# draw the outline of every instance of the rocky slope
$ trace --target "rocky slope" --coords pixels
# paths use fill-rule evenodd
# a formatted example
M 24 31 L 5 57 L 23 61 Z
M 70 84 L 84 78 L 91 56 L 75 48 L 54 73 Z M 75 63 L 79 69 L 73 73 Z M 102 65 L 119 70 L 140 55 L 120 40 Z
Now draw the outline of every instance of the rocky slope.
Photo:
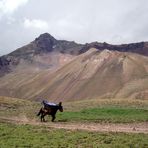
M 83 45 L 68 41 L 55 39 L 50 34 L 46 33 L 41 35 L 29 44 L 7 55 L 0 57 L 0 95 L 21 98 L 38 100 L 38 98 L 43 97 L 49 98 L 51 100 L 73 100 L 97 98 L 133 98 L 148 99 L 148 43 L 146 42 L 118 45 L 112 45 L 105 43 L 101 43 L 95 42 Z
M 48 70 L 40 73 L 35 77 L 30 75 L 30 79 L 26 81 L 26 79 L 18 81 L 19 77 L 16 75 L 9 75 L 5 76 L 7 82 L 1 80 L 0 83 L 0 91 L 1 94 L 20 98 L 24 98 L 33 99 L 37 100 L 42 97 L 48 98 L 51 100 L 62 100 L 66 101 L 83 99 L 102 98 L 134 98 L 147 99 L 148 95 L 148 57 L 132 53 L 113 51 L 107 49 L 100 51 L 94 48 L 92 48 L 85 53 L 78 56 L 73 60 L 55 72 L 50 74 Z
M 52 99 L 53 98 L 59 100 L 61 99 L 66 100 L 77 100 L 81 99 L 102 98 L 134 98 L 147 99 L 148 95 L 148 58 L 135 54 L 123 53 L 115 51 L 104 50 L 100 52 L 95 49 L 90 49 L 89 51 L 81 55 L 71 62 L 59 70 L 50 77 L 48 82 L 46 86 L 43 91 L 36 95 L 45 96 Z M 40 82 L 42 81 L 40 78 Z M 34 85 L 33 83 L 30 85 Z

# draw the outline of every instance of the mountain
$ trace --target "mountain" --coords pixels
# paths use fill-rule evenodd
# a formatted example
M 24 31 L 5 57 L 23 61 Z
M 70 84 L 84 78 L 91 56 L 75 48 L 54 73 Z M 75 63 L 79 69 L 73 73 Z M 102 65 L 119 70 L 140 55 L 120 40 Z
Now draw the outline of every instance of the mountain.
M 45 34 L 42 34 L 32 42 L 29 44 L 25 46 L 20 48 L 9 54 L 9 56 L 13 56 L 21 58 L 27 58 L 31 55 L 36 55 L 45 53 L 54 52 L 58 52 L 70 54 L 77 54 L 77 50 L 78 52 L 82 47 L 83 45 L 73 42 L 75 41 L 58 40 L 54 38 L 54 37 L 47 33 L 43 33 Z
M 60 40 L 55 39 L 54 37 L 47 33 L 43 33 L 45 34 L 42 34 L 32 42 L 27 45 L 22 47 L 7 55 L 0 57 L 0 67 L 1 71 L 0 72 L 0 76 L 4 76 L 3 75 L 16 70 L 19 71 L 25 70 L 25 69 L 30 72 L 41 71 L 47 69 L 51 69 L 51 70 L 59 68 L 62 65 L 68 61 L 73 57 L 78 54 L 79 50 L 83 47 L 83 45 L 75 43 L 74 41 L 70 41 Z
M 0 81 L 0 92 L 1 94 L 21 98 L 25 98 L 37 100 L 42 97 L 48 98 L 51 100 L 60 100 L 69 101 L 82 99 L 103 98 L 135 98 L 146 99 L 148 96 L 148 57 L 132 53 L 106 50 L 108 49 L 100 51 L 94 48 L 92 48 L 84 53 L 78 56 L 70 62 L 51 74 L 47 71 L 39 73 L 36 77 L 32 77 L 28 80 L 16 81 L 19 79 L 17 76 L 13 77 L 7 75 L 7 81 L 9 78 L 9 82 Z
M 148 42 L 143 42 L 118 45 L 113 45 L 106 43 L 95 42 L 83 45 L 82 44 L 78 44 L 72 41 L 58 40 L 49 34 L 46 33 L 41 35 L 28 45 L 22 47 L 7 55 L 0 57 L 0 95 L 13 97 L 37 100 L 43 97 L 53 100 L 62 100 L 67 101 L 83 99 L 100 98 L 133 98 L 148 99 Z
M 80 44 L 73 42 L 75 41 L 58 40 L 56 39 L 48 33 L 43 33 L 45 34 L 42 34 L 32 42 L 25 46 L 21 47 L 7 55 L 0 57 L 0 77 L 10 72 L 17 71 L 22 71 L 28 72 L 28 71 L 33 73 L 35 72 L 39 72 L 46 69 L 50 69 L 52 71 L 57 69 L 62 65 L 68 62 L 76 56 L 86 52 L 87 51 L 91 48 L 95 48 L 99 50 L 102 50 L 107 49 L 113 51 L 127 52 L 136 53 L 143 55 L 148 56 L 148 42 L 143 42 L 127 44 L 117 45 L 112 45 L 104 42 L 104 43 L 95 42 L 84 44 Z
M 74 57 L 87 51 L 91 48 L 95 48 L 99 50 L 102 50 L 107 49 L 113 51 L 129 52 L 141 54 L 147 56 L 148 56 L 148 42 L 143 42 L 127 44 L 116 45 L 112 45 L 104 42 L 104 43 L 95 42 L 84 44 L 80 44 L 73 42 L 75 41 L 58 40 L 56 39 L 48 33 L 45 33 L 40 35 L 40 36 L 30 43 L 28 45 L 21 47 L 7 55 L 0 57 L 0 76 L 2 76 L 19 68 L 21 68 L 17 71 L 21 71 L 27 68 L 30 72 L 41 71 L 47 69 L 55 70 L 65 63 L 66 63 Z

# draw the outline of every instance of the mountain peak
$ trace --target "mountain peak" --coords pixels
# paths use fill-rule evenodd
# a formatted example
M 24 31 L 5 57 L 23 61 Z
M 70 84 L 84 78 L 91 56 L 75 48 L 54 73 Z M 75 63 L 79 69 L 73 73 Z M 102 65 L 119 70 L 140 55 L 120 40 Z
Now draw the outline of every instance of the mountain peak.
M 38 35 L 40 36 L 36 38 L 35 41 L 36 42 L 42 42 L 47 41 L 51 43 L 56 43 L 57 41 L 51 34 L 47 33 L 42 33 L 44 34 Z
M 39 35 L 39 37 L 35 39 L 37 40 L 45 38 L 47 39 L 56 40 L 51 34 L 47 33 L 42 33 L 44 34 Z
M 39 47 L 41 49 L 48 51 L 51 51 L 53 46 L 57 43 L 57 41 L 53 36 L 48 33 L 43 33 L 45 34 L 41 34 L 38 38 L 34 39 L 36 40 L 34 41 L 38 48 Z

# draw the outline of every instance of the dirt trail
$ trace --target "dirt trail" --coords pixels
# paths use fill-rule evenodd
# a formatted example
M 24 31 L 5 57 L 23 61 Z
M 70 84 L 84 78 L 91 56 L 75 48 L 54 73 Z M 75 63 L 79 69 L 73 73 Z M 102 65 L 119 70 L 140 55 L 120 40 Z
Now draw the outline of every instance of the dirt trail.
M 84 123 L 68 122 L 69 123 L 61 122 L 53 122 L 55 123 L 49 122 L 41 123 L 41 122 L 34 120 L 27 119 L 26 117 L 19 117 L 21 118 L 16 117 L 12 118 L 8 118 L 0 117 L 0 122 L 6 122 L 18 124 L 25 124 L 34 125 L 45 126 L 51 128 L 61 129 L 74 130 L 82 130 L 94 132 L 115 132 L 132 133 L 143 133 L 148 134 L 148 122 L 140 123 L 136 123 L 122 124 L 104 123 Z

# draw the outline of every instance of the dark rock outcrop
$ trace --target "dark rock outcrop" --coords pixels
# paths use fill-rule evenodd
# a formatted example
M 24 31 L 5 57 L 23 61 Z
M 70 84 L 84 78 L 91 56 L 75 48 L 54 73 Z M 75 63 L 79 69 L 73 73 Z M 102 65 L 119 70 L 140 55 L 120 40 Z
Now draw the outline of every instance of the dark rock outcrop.
M 5 74 L 10 72 L 11 70 L 10 69 L 10 65 L 11 61 L 9 61 L 5 56 L 1 56 L 3 57 L 0 57 L 0 76 L 6 75 Z
M 42 34 L 32 42 L 29 44 L 20 48 L 19 48 L 13 52 L 7 55 L 12 56 L 14 56 L 19 58 L 23 58 L 23 59 L 27 58 L 31 55 L 41 54 L 44 53 L 48 53 L 54 51 L 64 53 L 75 54 L 79 54 L 79 52 L 83 46 L 82 44 L 75 43 L 74 41 L 58 40 L 54 38 L 54 37 L 47 33 L 43 33 L 45 34 Z
M 40 50 L 40 52 L 51 52 L 53 49 L 54 45 L 56 45 L 58 41 L 52 36 L 50 34 L 46 33 L 45 34 L 41 34 L 38 38 L 37 37 L 33 43 L 36 44 L 37 48 L 41 49 Z
M 80 50 L 79 54 L 80 52 L 80 54 L 85 52 L 89 50 L 91 48 L 95 48 L 99 50 L 103 50 L 106 49 L 114 51 L 115 50 L 122 52 L 131 52 L 141 54 L 147 56 L 148 56 L 148 44 L 147 42 L 143 42 L 135 43 L 127 44 L 115 45 L 109 44 L 105 42 L 103 43 L 94 42 L 89 44 L 88 43 L 84 45 L 84 47 Z

